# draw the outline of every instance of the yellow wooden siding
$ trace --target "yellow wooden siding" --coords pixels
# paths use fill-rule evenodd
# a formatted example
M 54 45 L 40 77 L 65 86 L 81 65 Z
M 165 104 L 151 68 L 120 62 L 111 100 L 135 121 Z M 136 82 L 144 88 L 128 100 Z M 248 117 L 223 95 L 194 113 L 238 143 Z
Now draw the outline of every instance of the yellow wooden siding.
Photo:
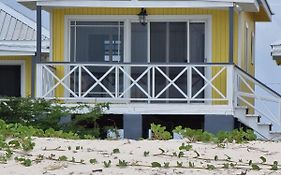
M 255 74 L 255 66 L 256 65 L 252 64 L 252 55 L 254 51 L 253 52 L 251 48 L 252 46 L 251 39 L 252 41 L 252 33 L 255 33 L 255 27 L 254 14 L 252 13 L 243 13 L 241 14 L 242 22 L 242 34 L 241 57 L 241 68 L 245 70 L 247 70 L 246 66 L 248 66 L 248 73 L 252 75 L 253 77 Z M 250 93 L 252 93 L 248 87 L 241 81 L 240 83 L 241 87 L 240 88 L 244 91 Z M 246 59 L 246 40 L 248 40 L 248 59 Z M 244 98 L 252 104 L 254 104 L 254 99 L 252 98 Z M 248 24 L 248 38 L 246 38 L 246 27 Z M 248 81 L 247 81 L 251 86 L 254 90 L 254 84 Z M 254 111 L 251 107 L 248 112 L 253 113 Z M 242 101 L 241 104 L 242 105 L 247 106 Z M 246 65 L 246 60 L 248 61 Z
M 1 56 L 0 58 L 0 62 L 6 60 L 23 60 L 25 63 L 25 81 L 24 79 L 25 83 L 25 96 L 31 96 L 31 67 L 32 65 L 31 58 L 32 60 L 31 56 Z
M 281 65 L 281 58 L 279 59 L 277 59 L 276 62 L 278 65 Z
M 155 9 L 147 9 L 148 15 L 210 15 L 212 18 L 212 62 L 228 62 L 229 54 L 229 33 L 228 10 L 202 9 L 186 9 L 182 8 L 164 9 L 159 8 Z M 53 42 L 52 47 L 52 55 L 53 61 L 64 61 L 64 39 L 64 31 L 65 31 L 64 27 L 65 21 L 64 22 L 65 15 L 135 15 L 139 13 L 140 9 L 128 8 L 75 8 L 64 9 L 53 9 L 51 13 L 52 13 L 52 32 L 53 36 L 52 38 Z M 234 60 L 237 64 L 238 38 L 238 16 L 235 12 L 235 16 L 234 23 L 235 21 L 234 38 Z M 226 74 L 225 72 L 214 81 L 215 86 L 226 95 Z M 64 72 L 62 68 L 58 68 L 57 71 L 59 76 L 63 76 Z M 63 89 L 61 86 L 57 92 L 56 90 L 57 95 L 63 95 Z M 217 93 L 213 91 L 213 97 L 220 97 Z M 214 75 L 218 70 L 218 69 L 213 69 L 212 74 Z

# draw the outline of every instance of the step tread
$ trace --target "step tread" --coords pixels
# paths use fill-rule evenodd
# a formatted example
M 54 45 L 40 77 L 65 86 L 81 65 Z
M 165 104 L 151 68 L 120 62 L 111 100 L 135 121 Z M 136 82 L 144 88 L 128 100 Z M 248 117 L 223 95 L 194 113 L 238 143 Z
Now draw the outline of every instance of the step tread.
M 256 114 L 247 114 L 244 116 L 249 117 L 262 117 L 260 115 Z
M 248 109 L 248 107 L 246 106 L 237 106 L 234 108 L 239 109 Z
M 273 124 L 271 123 L 256 123 L 259 125 L 268 125 L 269 126 Z
M 268 133 L 273 134 L 281 134 L 281 131 L 271 131 Z

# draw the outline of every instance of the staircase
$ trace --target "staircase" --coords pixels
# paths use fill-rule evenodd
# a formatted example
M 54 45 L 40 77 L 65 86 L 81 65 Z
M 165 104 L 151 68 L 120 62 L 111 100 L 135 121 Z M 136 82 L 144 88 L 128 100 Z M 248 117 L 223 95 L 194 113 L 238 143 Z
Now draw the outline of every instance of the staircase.
M 235 99 L 234 106 L 234 117 L 238 119 L 242 123 L 247 126 L 251 128 L 256 132 L 257 136 L 261 136 L 261 139 L 270 140 L 281 140 L 281 95 L 274 91 L 270 88 L 238 67 L 235 67 L 234 76 L 235 84 L 237 84 L 236 89 L 234 93 L 235 94 L 234 99 Z

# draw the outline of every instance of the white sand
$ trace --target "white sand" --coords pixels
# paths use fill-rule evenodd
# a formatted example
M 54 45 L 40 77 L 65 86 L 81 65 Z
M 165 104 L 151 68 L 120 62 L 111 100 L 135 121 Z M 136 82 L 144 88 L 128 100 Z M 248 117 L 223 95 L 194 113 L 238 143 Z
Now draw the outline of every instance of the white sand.
M 211 174 L 230 175 L 239 174 L 252 167 L 248 166 L 238 168 L 222 169 L 223 163 L 232 163 L 225 161 L 215 161 L 214 158 L 217 154 L 218 159 L 226 159 L 228 154 L 231 159 L 239 164 L 247 164 L 251 159 L 254 163 L 261 162 L 260 156 L 264 156 L 268 161 L 265 163 L 272 164 L 274 160 L 281 164 L 281 142 L 265 142 L 257 141 L 246 144 L 227 144 L 225 148 L 219 148 L 216 144 L 196 143 L 191 143 L 192 147 L 192 151 L 184 151 L 185 157 L 180 158 L 163 155 L 153 155 L 161 153 L 160 148 L 166 151 L 166 154 L 172 155 L 173 152 L 179 152 L 179 146 L 186 141 L 182 140 L 158 141 L 142 140 L 144 141 L 123 140 L 116 141 L 100 140 L 69 140 L 49 138 L 33 138 L 36 145 L 33 151 L 29 152 L 30 156 L 24 156 L 33 160 L 40 154 L 47 157 L 54 153 L 55 158 L 64 155 L 70 159 L 74 157 L 76 161 L 84 160 L 86 164 L 49 160 L 45 159 L 40 162 L 32 162 L 32 167 L 26 167 L 13 160 L 9 160 L 7 164 L 0 164 L 0 175 L 39 175 L 43 174 L 48 175 L 99 175 L 103 174 L 108 175 L 158 175 L 187 174 L 202 175 Z M 275 171 L 269 170 L 271 166 L 259 165 L 262 169 L 261 171 L 247 170 L 246 175 L 269 174 L 281 174 L 281 170 Z M 151 163 L 156 161 L 162 164 L 169 161 L 171 168 L 152 168 Z M 129 164 L 136 163 L 141 166 L 130 166 L 122 168 L 116 166 L 119 160 L 126 160 Z M 200 168 L 176 168 L 177 161 L 183 162 L 183 166 L 188 167 L 190 161 L 195 163 L 195 166 Z M 105 168 L 103 162 L 110 160 L 113 162 L 109 168 Z M 213 170 L 202 169 L 207 167 L 207 164 L 213 165 L 217 168 Z M 95 158 L 99 162 L 95 165 L 90 164 L 89 160 Z M 120 154 L 112 154 L 112 150 L 116 148 L 120 150 Z M 150 151 L 149 155 L 146 157 L 143 155 L 144 151 Z M 194 158 L 196 155 L 195 150 L 200 154 L 200 158 Z M 76 151 L 75 150 L 77 145 L 84 148 Z M 61 150 L 49 150 L 59 147 Z M 99 169 L 103 172 L 92 172 Z M 14 156 L 21 156 L 17 152 Z M 71 150 L 67 150 L 70 145 Z M 242 163 L 238 162 L 241 158 Z M 205 160 L 209 158 L 210 160 Z

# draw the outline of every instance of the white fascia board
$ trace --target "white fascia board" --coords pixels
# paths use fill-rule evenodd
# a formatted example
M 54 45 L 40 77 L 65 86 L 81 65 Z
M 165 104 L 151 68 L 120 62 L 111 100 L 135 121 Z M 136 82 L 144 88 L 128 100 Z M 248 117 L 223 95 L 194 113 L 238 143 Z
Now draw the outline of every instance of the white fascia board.
M 1 41 L 0 44 L 0 51 L 4 51 L 19 52 L 31 52 L 35 53 L 36 51 L 36 41 Z M 42 41 L 42 52 L 45 53 L 49 53 L 49 42 L 47 41 Z
M 32 20 L 15 10 L 8 6 L 3 3 L 0 2 L 0 8 L 7 13 L 13 17 L 14 17 L 18 20 L 32 28 L 32 29 L 37 30 L 36 26 L 36 22 Z M 42 35 L 43 35 L 48 38 L 50 38 L 50 34 L 48 30 L 46 28 L 42 27 Z
M 102 7 L 123 8 L 144 8 L 142 7 L 149 8 L 215 8 L 226 7 L 230 7 L 234 6 L 232 2 L 218 2 L 212 1 L 214 2 L 200 1 L 119 1 L 92 1 L 86 0 L 76 1 L 68 0 L 64 0 L 62 1 L 37 1 L 37 5 L 45 7 Z
M 27 52 L 13 51 L 0 50 L 0 56 L 35 56 L 35 52 Z
M 195 3 L 200 3 L 205 4 L 204 6 L 210 7 L 215 6 L 215 7 L 220 6 L 219 3 L 245 3 L 252 4 L 257 2 L 257 0 L 195 0 L 191 1 L 187 0 L 170 1 L 166 0 L 161 1 L 157 0 L 153 1 L 149 0 L 111 0 L 104 1 L 100 0 L 79 0 L 81 1 L 75 0 L 42 0 L 18 0 L 16 1 L 20 3 L 31 9 L 35 9 L 37 4 L 38 5 L 46 7 L 121 7 L 125 8 L 132 7 L 147 7 L 147 8 L 151 7 L 155 7 L 154 5 L 151 5 L 151 3 L 156 4 L 172 4 L 171 8 L 176 7 L 188 7 L 192 8 L 192 7 L 196 8 Z M 167 6 L 161 5 L 163 6 L 158 6 L 156 7 L 162 8 L 167 8 L 171 6 Z M 211 5 L 208 3 L 216 3 L 216 5 Z M 172 5 L 174 4 L 178 4 L 176 6 Z M 201 4 L 198 8 L 202 6 Z M 189 5 L 191 4 L 195 4 L 193 5 Z M 121 2 L 121 5 L 117 5 L 120 4 Z M 132 5 L 127 5 L 130 4 Z

